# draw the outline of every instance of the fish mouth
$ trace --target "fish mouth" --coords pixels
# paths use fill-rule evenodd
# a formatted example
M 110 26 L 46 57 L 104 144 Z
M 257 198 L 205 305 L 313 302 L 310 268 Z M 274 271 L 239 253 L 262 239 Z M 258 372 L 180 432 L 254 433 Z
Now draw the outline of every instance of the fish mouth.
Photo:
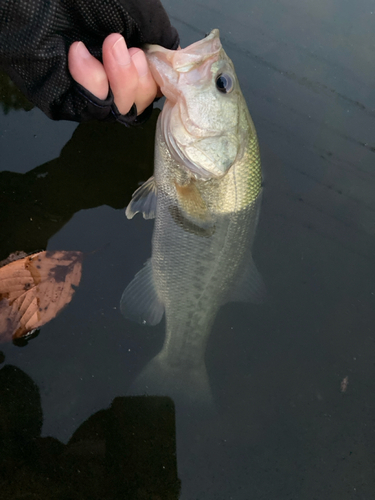
M 169 65 L 176 73 L 184 73 L 190 71 L 194 66 L 199 65 L 207 59 L 211 58 L 216 55 L 221 51 L 222 47 L 220 40 L 220 34 L 218 29 L 213 29 L 206 37 L 192 44 L 185 48 L 176 50 L 171 50 L 158 45 L 146 44 L 143 48 L 145 51 L 147 57 L 152 59 L 154 55 Z
M 153 76 L 166 98 L 161 117 L 161 130 L 166 144 L 173 158 L 196 178 L 204 180 L 222 177 L 236 161 L 239 151 L 237 134 L 235 130 L 223 130 L 223 127 L 211 126 L 216 121 L 201 120 L 200 109 L 191 109 L 187 102 L 190 98 L 188 89 L 195 88 L 205 93 L 212 83 L 212 66 L 220 61 L 224 62 L 213 71 L 231 69 L 223 56 L 223 51 L 219 36 L 219 30 L 213 29 L 209 35 L 187 47 L 179 50 L 171 50 L 155 45 L 146 46 L 146 54 Z

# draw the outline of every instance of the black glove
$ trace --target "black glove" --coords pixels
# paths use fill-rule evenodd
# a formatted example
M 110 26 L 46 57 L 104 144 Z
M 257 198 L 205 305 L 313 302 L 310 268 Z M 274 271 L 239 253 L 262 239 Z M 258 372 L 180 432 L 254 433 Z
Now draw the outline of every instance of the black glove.
M 119 121 L 128 126 L 143 122 L 151 113 L 152 107 L 147 108 L 138 118 L 135 104 L 127 115 L 121 115 L 115 106 L 111 91 L 105 101 L 99 99 L 73 80 L 68 69 L 68 51 L 71 44 L 78 40 L 82 41 L 93 55 L 102 62 L 102 43 L 110 33 L 122 33 L 129 48 L 138 47 L 145 43 L 158 44 L 170 49 L 176 49 L 179 43 L 178 33 L 171 25 L 167 15 L 159 0 L 0 0 L 0 65 L 9 75 L 22 92 L 48 116 L 56 120 L 64 119 L 82 122 L 92 119 Z

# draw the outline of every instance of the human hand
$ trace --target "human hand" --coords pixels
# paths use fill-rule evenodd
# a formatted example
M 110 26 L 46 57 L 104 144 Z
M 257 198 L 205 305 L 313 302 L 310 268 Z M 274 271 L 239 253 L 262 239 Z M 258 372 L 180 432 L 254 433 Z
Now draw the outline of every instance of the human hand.
M 138 114 L 142 113 L 154 100 L 158 93 L 158 87 L 150 71 L 145 54 L 141 49 L 133 47 L 128 49 L 124 39 L 119 33 L 113 33 L 105 38 L 103 45 L 103 64 L 90 53 L 82 42 L 74 42 L 69 49 L 68 58 L 69 71 L 76 82 L 100 99 L 106 100 L 110 86 L 114 97 L 114 101 L 120 113 L 124 115 L 128 113 L 135 102 Z
M 147 105 L 153 102 L 157 89 L 156 85 L 145 66 L 144 54 L 137 48 L 146 43 L 160 45 L 169 49 L 176 49 L 179 41 L 178 33 L 171 25 L 168 16 L 159 0 L 75 0 L 69 3 L 58 0 L 33 0 L 34 9 L 30 9 L 29 1 L 6 0 L 6 22 L 0 24 L 0 58 L 1 66 L 30 101 L 40 108 L 46 115 L 55 120 L 71 120 L 82 122 L 91 120 L 114 121 L 130 126 L 142 124 L 150 117 L 152 107 Z M 116 63 L 112 49 L 124 43 L 119 32 L 132 49 L 125 49 L 125 56 L 130 56 L 130 63 Z M 76 47 L 88 48 L 90 55 L 81 58 Z M 82 43 L 75 42 L 79 36 Z M 69 62 L 67 51 L 70 46 Z

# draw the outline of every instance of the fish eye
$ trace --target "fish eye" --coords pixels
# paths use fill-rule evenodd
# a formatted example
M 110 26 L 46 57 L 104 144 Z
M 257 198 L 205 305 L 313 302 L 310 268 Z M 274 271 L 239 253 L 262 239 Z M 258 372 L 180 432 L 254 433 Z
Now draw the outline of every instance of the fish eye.
M 219 91 L 223 93 L 228 93 L 232 91 L 234 86 L 233 84 L 233 80 L 231 76 L 225 73 L 224 73 L 217 75 L 216 82 L 216 86 Z

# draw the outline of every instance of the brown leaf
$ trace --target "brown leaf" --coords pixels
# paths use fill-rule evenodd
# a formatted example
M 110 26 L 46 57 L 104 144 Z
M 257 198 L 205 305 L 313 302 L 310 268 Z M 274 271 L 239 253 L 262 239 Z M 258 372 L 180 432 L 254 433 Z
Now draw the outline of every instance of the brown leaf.
M 55 317 L 60 310 L 71 301 L 74 290 L 73 286 L 78 286 L 81 278 L 83 254 L 77 251 L 43 251 L 12 262 L 0 268 L 0 341 L 7 341 L 18 338 L 43 325 Z

